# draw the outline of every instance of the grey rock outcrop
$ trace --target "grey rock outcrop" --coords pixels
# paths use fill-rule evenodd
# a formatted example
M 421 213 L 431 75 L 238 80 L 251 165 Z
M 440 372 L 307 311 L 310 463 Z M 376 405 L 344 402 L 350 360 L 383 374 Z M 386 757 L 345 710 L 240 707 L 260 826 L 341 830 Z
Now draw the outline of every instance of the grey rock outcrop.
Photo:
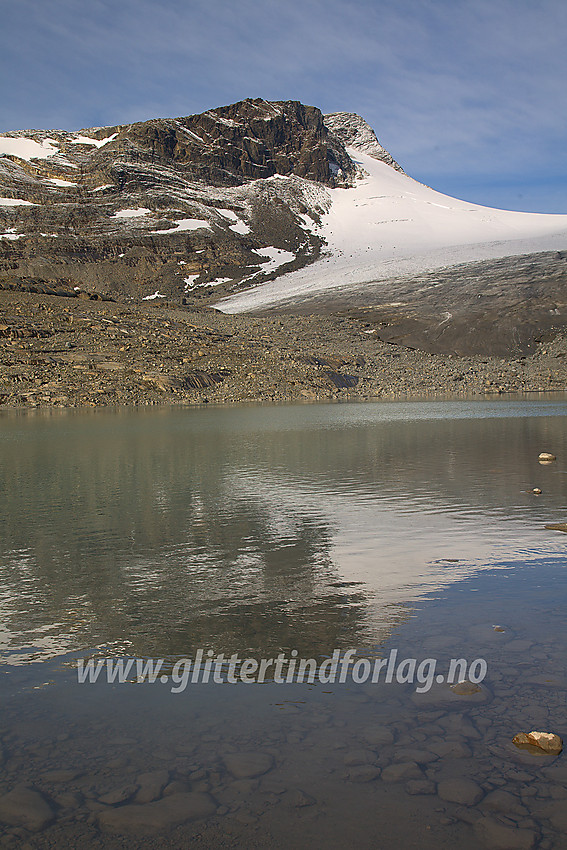
M 198 114 L 69 132 L 31 130 L 0 134 L 0 278 L 36 279 L 53 288 L 61 283 L 101 294 L 139 299 L 154 295 L 198 305 L 305 265 L 318 257 L 323 241 L 315 232 L 321 216 L 330 206 L 328 188 L 351 185 L 358 171 L 343 142 L 349 116 L 338 126 L 336 115 L 329 128 L 319 109 L 293 101 L 266 102 L 258 97 Z
M 376 159 L 384 162 L 401 173 L 405 173 L 403 169 L 380 143 L 374 131 L 364 119 L 355 113 L 341 112 L 336 112 L 324 115 L 324 123 L 334 137 L 338 138 L 346 147 L 353 147 L 371 156 Z

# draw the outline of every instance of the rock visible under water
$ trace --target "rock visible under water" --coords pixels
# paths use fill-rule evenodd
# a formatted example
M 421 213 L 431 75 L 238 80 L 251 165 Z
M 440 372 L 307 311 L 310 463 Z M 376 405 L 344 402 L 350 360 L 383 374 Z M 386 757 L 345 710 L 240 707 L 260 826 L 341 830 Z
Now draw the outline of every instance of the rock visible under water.
M 260 752 L 244 752 L 229 754 L 223 758 L 227 769 L 236 779 L 247 779 L 259 776 L 268 772 L 273 765 L 273 759 L 271 755 Z
M 54 817 L 53 811 L 43 796 L 37 790 L 24 786 L 18 786 L 11 791 L 0 797 L 0 821 L 15 826 L 22 826 L 34 832 L 42 829 L 50 823 Z
M 101 812 L 98 817 L 99 826 L 104 830 L 121 833 L 148 834 L 156 834 L 168 829 L 172 829 L 185 823 L 207 817 L 214 813 L 217 807 L 214 801 L 207 793 L 190 792 L 183 794 L 175 794 L 154 802 L 143 805 L 138 804 L 121 806 Z
M 440 798 L 447 801 L 458 803 L 462 805 L 472 806 L 479 802 L 484 795 L 482 788 L 474 781 L 464 778 L 452 778 L 439 782 L 437 792 Z
M 380 776 L 381 772 L 380 768 L 368 764 L 366 765 L 360 765 L 351 768 L 345 778 L 351 782 L 364 783 L 370 782 L 376 779 Z
M 468 680 L 464 680 L 450 686 L 452 691 L 456 694 L 460 696 L 467 696 L 482 692 L 482 689 L 479 684 L 474 683 Z
M 495 818 L 489 817 L 483 817 L 475 823 L 474 829 L 483 846 L 487 846 L 496 850 L 532 850 L 536 843 L 537 837 L 535 833 L 529 829 L 515 827 L 511 828 L 505 825 Z

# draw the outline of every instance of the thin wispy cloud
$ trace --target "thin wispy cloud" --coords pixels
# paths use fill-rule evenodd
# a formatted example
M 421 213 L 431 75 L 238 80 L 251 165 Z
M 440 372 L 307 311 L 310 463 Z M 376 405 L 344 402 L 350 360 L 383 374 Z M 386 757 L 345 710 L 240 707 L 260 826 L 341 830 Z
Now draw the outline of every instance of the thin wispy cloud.
M 0 129 L 53 126 L 71 129 L 188 114 L 248 97 L 303 100 L 326 111 L 347 110 L 361 113 L 374 127 L 383 143 L 413 176 L 444 190 L 473 192 L 499 187 L 500 204 L 545 209 L 546 185 L 552 209 L 567 210 L 557 186 L 567 184 L 563 163 L 566 140 L 567 56 L 563 44 L 567 23 L 567 7 L 562 0 L 498 0 L 401 0 L 395 5 L 374 0 L 241 0 L 237 4 L 228 0 L 89 0 L 88 4 L 71 0 L 0 0 L 2 27 L 0 35 Z M 540 184 L 533 185 L 534 168 L 541 176 Z

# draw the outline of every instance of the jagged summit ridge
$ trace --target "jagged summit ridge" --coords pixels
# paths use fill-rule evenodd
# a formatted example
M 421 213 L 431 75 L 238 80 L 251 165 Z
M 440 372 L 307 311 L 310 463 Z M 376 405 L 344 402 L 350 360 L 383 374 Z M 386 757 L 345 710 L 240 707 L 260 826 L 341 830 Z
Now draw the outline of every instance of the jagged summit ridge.
M 354 185 L 357 170 L 342 141 L 325 126 L 320 109 L 293 101 L 267 102 L 257 97 L 190 116 L 84 129 L 75 132 L 31 130 L 0 134 L 0 276 L 35 278 L 54 283 L 63 280 L 77 285 L 138 298 L 154 294 L 188 299 L 210 297 L 210 287 L 223 294 L 253 281 L 254 285 L 285 267 L 298 267 L 318 256 L 322 241 L 315 230 L 331 202 L 329 189 Z
M 140 160 L 176 164 L 195 179 L 217 186 L 239 185 L 246 181 L 280 175 L 293 175 L 332 186 L 353 176 L 354 169 L 342 143 L 328 132 L 319 109 L 293 101 L 267 102 L 261 99 L 248 99 L 238 103 L 175 119 L 157 119 L 125 126 L 118 131 L 117 144 Z
M 380 143 L 372 127 L 358 114 L 345 112 L 337 112 L 324 115 L 324 125 L 347 147 L 352 147 L 385 163 L 401 173 L 405 173 L 401 166 L 397 163 L 391 155 Z

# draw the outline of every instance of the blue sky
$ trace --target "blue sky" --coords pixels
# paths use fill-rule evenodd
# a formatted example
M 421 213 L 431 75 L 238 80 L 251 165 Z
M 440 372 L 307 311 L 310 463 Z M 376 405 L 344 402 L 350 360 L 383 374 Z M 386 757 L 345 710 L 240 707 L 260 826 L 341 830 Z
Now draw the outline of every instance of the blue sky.
M 380 140 L 410 175 L 448 194 L 503 208 L 567 213 L 567 49 L 567 3 L 560 0 L 339 0 L 0 0 L 0 131 L 31 128 L 74 129 L 195 113 L 246 98 L 296 99 L 328 111 L 357 111 L 374 127 Z

